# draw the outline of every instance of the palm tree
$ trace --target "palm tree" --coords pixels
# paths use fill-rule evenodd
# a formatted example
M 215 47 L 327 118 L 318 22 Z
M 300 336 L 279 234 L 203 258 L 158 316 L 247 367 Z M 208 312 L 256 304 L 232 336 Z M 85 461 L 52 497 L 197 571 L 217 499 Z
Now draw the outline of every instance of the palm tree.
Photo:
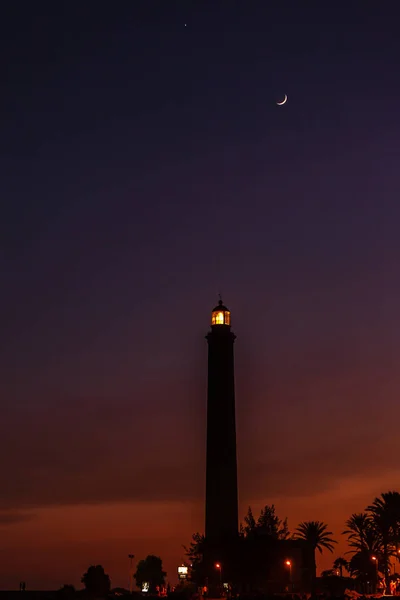
M 348 536 L 348 546 L 353 549 L 349 552 L 355 552 L 363 550 L 368 546 L 367 539 L 372 529 L 373 522 L 370 516 L 366 512 L 362 513 L 353 513 L 350 518 L 346 522 L 346 529 L 341 533 Z
M 382 541 L 382 563 L 385 581 L 386 594 L 390 594 L 390 583 L 389 579 L 390 565 L 390 557 L 397 553 L 400 531 L 400 492 L 390 491 L 382 494 L 380 498 L 377 497 L 371 505 L 366 509 L 370 515 Z
M 332 532 L 327 530 L 328 525 L 320 521 L 307 521 L 299 524 L 294 533 L 294 539 L 302 540 L 306 542 L 312 553 L 312 558 L 313 562 L 312 567 L 311 590 L 312 597 L 315 595 L 316 571 L 316 565 L 315 554 L 316 548 L 321 554 L 325 548 L 326 549 L 333 553 L 334 545 L 337 541 L 331 538 Z
M 323 570 L 321 573 L 321 577 L 324 578 L 332 577 L 334 574 L 332 569 L 326 569 L 328 570 Z
M 373 517 L 375 515 L 377 509 L 386 513 L 388 523 L 391 529 L 391 542 L 395 544 L 400 543 L 400 493 L 396 491 L 391 491 L 384 493 L 382 493 L 380 498 L 376 498 L 371 506 L 366 509 L 371 512 Z
M 363 586 L 367 586 L 368 581 L 375 581 L 375 592 L 378 581 L 377 565 L 381 564 L 382 550 L 382 539 L 374 521 L 368 513 L 364 512 L 362 513 L 353 513 L 350 518 L 346 521 L 346 528 L 341 534 L 347 535 L 348 543 L 350 550 L 348 553 L 353 555 L 349 563 L 348 569 L 351 575 L 356 577 Z M 377 563 L 372 560 L 372 556 L 377 559 Z M 366 587 L 364 591 L 368 591 Z
M 341 557 L 337 557 L 339 558 L 336 558 L 333 564 L 333 569 L 337 571 L 338 569 L 339 571 L 341 579 L 343 576 L 343 569 L 344 567 L 347 571 L 348 569 L 348 562 L 345 558 Z
M 349 572 L 351 576 L 356 578 L 361 587 L 361 591 L 364 593 L 371 593 L 370 586 L 370 582 L 373 582 L 374 592 L 377 593 L 378 573 L 378 568 L 379 562 L 377 563 L 371 559 L 371 555 L 366 549 L 353 554 L 349 562 Z

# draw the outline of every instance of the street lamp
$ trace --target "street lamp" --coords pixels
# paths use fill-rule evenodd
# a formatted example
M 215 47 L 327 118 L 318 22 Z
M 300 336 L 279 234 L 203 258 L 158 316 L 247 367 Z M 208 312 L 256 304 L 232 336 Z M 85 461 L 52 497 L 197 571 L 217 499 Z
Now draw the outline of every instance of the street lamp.
M 133 576 L 132 569 L 133 564 L 132 562 L 134 558 L 134 554 L 128 554 L 128 558 L 130 559 L 129 578 L 129 591 L 131 595 L 132 593 Z
M 378 572 L 379 570 L 378 562 L 379 562 L 377 557 L 376 556 L 372 556 L 371 559 L 375 562 L 376 568 L 376 588 L 375 592 L 377 591 L 379 578 Z
M 215 568 L 219 570 L 220 578 L 220 584 L 222 587 L 222 567 L 221 563 L 216 563 L 215 566 Z
M 290 587 L 293 588 L 292 581 L 292 562 L 290 560 L 286 560 L 285 563 L 285 565 L 289 567 L 289 579 Z

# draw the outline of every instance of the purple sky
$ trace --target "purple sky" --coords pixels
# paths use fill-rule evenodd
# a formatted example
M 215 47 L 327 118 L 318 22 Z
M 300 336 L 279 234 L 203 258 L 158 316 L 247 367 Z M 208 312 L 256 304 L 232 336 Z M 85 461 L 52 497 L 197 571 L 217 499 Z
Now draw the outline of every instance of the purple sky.
M 3 7 L 0 22 L 0 51 L 2 72 L 0 149 L 1 249 L 1 465 L 4 483 L 0 495 L 0 588 L 13 588 L 25 577 L 30 587 L 54 587 L 78 579 L 89 564 L 101 560 L 117 584 L 125 585 L 127 552 L 162 554 L 171 578 L 192 531 L 203 529 L 207 328 L 219 291 L 231 310 L 236 342 L 238 443 L 241 511 L 274 501 L 293 529 L 305 517 L 326 520 L 339 538 L 344 519 L 399 482 L 398 458 L 399 376 L 399 191 L 400 88 L 397 65 L 400 54 L 395 2 L 348 1 L 345 7 L 319 2 L 247 3 L 134 1 L 117 4 L 87 2 L 78 8 L 63 1 L 38 5 L 27 1 Z M 285 93 L 290 97 L 285 107 L 275 106 Z

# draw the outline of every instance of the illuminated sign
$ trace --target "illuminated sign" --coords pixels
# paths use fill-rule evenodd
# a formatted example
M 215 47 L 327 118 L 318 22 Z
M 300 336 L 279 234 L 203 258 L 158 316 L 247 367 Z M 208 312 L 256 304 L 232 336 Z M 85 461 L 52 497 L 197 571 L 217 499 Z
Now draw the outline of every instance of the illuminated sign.
M 178 578 L 181 579 L 186 579 L 187 577 L 188 571 L 188 567 L 183 565 L 178 567 Z

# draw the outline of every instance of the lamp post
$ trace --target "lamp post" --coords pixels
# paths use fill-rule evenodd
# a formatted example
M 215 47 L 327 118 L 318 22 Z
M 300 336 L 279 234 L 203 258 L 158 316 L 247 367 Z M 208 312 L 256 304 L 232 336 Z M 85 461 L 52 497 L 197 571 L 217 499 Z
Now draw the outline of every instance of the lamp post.
M 131 595 L 132 593 L 133 575 L 132 568 L 133 564 L 134 554 L 128 554 L 128 558 L 130 559 L 129 576 L 129 591 Z
M 375 593 L 377 592 L 379 576 L 378 573 L 379 568 L 378 563 L 379 562 L 377 557 L 376 556 L 372 556 L 371 559 L 375 562 L 376 568 L 376 580 Z
M 285 563 L 285 565 L 289 567 L 289 582 L 291 590 L 293 590 L 292 577 L 292 563 L 290 560 L 286 560 Z
M 216 569 L 220 570 L 219 571 L 220 579 L 220 585 L 222 588 L 222 567 L 221 563 L 216 563 L 215 565 Z

